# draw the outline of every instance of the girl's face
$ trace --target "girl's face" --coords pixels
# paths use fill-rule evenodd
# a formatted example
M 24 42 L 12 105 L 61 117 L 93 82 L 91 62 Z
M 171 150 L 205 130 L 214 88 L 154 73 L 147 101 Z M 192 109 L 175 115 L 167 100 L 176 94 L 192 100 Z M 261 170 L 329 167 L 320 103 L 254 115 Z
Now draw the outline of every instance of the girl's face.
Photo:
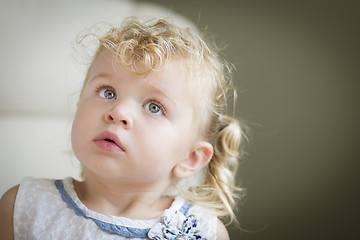
M 89 73 L 87 83 L 80 98 L 72 129 L 72 145 L 75 154 L 88 172 L 104 178 L 110 178 L 119 182 L 157 184 L 168 186 L 173 178 L 172 169 L 181 161 L 186 159 L 191 150 L 192 128 L 194 111 L 190 96 L 188 96 L 186 75 L 179 63 L 175 62 L 170 62 L 159 71 L 152 72 L 147 76 L 137 76 L 128 72 L 120 65 L 112 61 L 112 57 L 106 52 L 102 52 L 95 61 Z

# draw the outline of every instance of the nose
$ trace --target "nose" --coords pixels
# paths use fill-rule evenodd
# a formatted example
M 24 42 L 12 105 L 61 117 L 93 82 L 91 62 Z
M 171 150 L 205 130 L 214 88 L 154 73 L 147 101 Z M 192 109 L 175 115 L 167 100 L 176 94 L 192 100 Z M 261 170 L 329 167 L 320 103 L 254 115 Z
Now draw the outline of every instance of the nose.
M 107 123 L 120 124 L 124 126 L 124 128 L 129 129 L 132 127 L 133 123 L 133 121 L 130 113 L 128 109 L 127 109 L 122 105 L 120 104 L 115 106 L 111 109 L 105 114 L 105 120 Z

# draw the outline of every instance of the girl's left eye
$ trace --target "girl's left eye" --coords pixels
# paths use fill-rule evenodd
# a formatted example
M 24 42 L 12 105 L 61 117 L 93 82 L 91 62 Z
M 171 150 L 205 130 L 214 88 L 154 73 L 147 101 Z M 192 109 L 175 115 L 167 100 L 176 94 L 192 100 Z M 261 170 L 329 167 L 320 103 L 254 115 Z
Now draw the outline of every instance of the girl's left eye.
M 161 105 L 154 102 L 150 102 L 146 104 L 144 105 L 146 106 L 144 106 L 146 110 L 147 110 L 151 113 L 155 115 L 161 115 L 165 114 L 165 110 L 164 109 Z
M 110 88 L 101 88 L 103 89 L 99 89 L 98 92 L 99 96 L 105 99 L 116 99 L 116 93 L 114 89 Z

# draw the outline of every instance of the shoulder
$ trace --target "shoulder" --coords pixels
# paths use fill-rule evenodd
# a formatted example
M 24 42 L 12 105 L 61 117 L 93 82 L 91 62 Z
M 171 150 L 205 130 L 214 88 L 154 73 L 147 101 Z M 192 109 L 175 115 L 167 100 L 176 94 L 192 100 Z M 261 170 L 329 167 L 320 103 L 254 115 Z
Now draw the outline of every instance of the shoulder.
M 222 222 L 218 219 L 217 222 L 217 239 L 220 240 L 230 240 L 228 232 L 226 228 Z
M 195 203 L 191 206 L 191 207 L 189 211 L 188 216 L 193 214 L 198 221 L 198 224 L 197 229 L 202 237 L 207 239 L 211 239 L 228 240 L 230 239 L 226 228 L 223 223 L 219 220 L 217 216 L 208 209 L 207 208 L 202 206 Z
M 18 189 L 16 200 L 15 217 L 17 216 L 17 213 L 21 213 L 30 209 L 42 209 L 44 203 L 48 203 L 57 199 L 60 195 L 57 184 L 55 179 L 35 178 L 29 177 L 25 177 L 21 182 Z M 62 183 L 63 183 L 63 180 L 58 180 Z
M 39 197 L 44 197 L 43 194 L 44 192 L 48 193 L 52 193 L 56 190 L 55 179 L 40 178 L 26 177 L 24 178 L 23 178 L 20 184 L 18 192 L 18 197 L 16 197 L 20 200 L 26 199 L 26 197 L 31 196 L 32 198 Z
M 19 186 L 19 185 L 16 186 L 10 189 L 4 194 L 0 200 L 0 217 L 1 221 L 0 228 L 0 238 L 3 239 L 13 239 L 13 216 L 15 201 L 17 194 Z

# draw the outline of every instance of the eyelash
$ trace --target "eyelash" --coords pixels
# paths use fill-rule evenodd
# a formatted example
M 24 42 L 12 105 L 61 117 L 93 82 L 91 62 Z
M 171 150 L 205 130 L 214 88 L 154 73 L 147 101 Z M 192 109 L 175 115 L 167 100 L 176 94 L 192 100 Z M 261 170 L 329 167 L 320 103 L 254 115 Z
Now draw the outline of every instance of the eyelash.
M 96 87 L 96 94 L 100 94 L 101 91 L 106 90 L 111 90 L 115 92 L 116 95 L 116 90 L 112 87 L 108 85 L 103 84 Z M 155 103 L 160 109 L 164 116 L 165 115 L 167 114 L 166 110 L 162 104 L 158 100 L 154 99 L 150 99 L 144 106 L 147 104 L 151 103 Z
M 99 95 L 101 91 L 106 90 L 110 90 L 114 92 L 116 97 L 116 90 L 112 87 L 108 85 L 103 84 L 105 85 L 100 85 L 96 87 L 96 94 L 97 94 Z
M 150 103 L 153 103 L 157 105 L 160 109 L 163 114 L 162 115 L 166 116 L 167 113 L 165 108 L 164 107 L 158 100 L 154 99 L 150 99 L 144 106 Z

